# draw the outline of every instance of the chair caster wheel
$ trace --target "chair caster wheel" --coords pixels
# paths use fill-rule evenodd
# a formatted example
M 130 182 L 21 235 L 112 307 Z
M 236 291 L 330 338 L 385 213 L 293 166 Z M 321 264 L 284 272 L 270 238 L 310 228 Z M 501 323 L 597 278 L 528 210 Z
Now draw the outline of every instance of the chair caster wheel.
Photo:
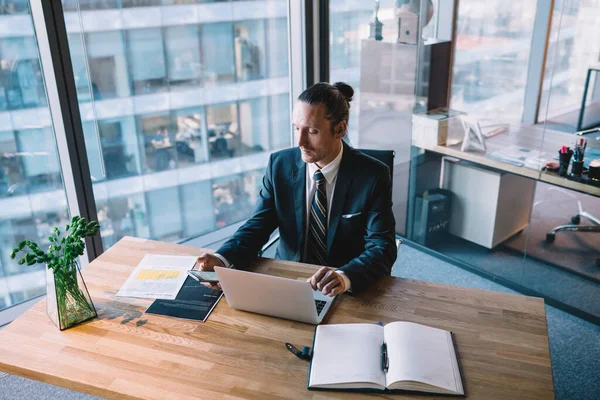
M 547 233 L 546 236 L 546 241 L 547 243 L 551 243 L 554 242 L 555 238 L 555 234 L 553 233 Z
M 578 215 L 571 217 L 571 223 L 575 225 L 578 225 L 579 224 L 581 220 L 579 215 Z

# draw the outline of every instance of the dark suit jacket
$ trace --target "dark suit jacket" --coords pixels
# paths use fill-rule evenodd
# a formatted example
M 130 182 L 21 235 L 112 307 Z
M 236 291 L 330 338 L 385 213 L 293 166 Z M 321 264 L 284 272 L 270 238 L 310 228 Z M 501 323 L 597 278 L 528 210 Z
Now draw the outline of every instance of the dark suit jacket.
M 389 169 L 386 165 L 344 144 L 344 150 L 335 185 L 329 220 L 327 244 L 329 266 L 341 268 L 350 279 L 353 293 L 357 293 L 371 285 L 380 276 L 389 275 L 397 254 L 395 239 L 395 221 L 392 212 L 391 179 Z M 306 215 L 306 165 L 302 160 L 300 150 L 296 147 L 272 153 L 263 180 L 263 185 L 253 216 L 217 251 L 231 263 L 241 268 L 255 257 L 275 229 L 279 227 L 280 238 L 277 251 L 277 258 L 293 261 L 300 261 L 304 250 Z

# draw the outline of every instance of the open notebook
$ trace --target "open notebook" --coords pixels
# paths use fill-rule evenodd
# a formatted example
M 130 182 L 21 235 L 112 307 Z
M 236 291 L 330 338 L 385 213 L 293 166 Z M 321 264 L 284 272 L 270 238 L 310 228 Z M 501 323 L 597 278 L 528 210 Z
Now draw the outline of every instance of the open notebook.
M 360 390 L 405 390 L 456 395 L 464 395 L 464 391 L 457 358 L 451 332 L 410 322 L 392 322 L 383 327 L 375 324 L 353 324 L 321 325 L 316 327 L 308 385 L 309 389 Z

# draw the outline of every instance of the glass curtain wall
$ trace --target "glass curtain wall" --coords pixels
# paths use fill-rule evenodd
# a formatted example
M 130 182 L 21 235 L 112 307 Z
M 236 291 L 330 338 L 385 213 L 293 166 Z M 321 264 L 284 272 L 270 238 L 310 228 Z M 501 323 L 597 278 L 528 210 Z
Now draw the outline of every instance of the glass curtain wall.
M 491 114 L 502 114 L 506 121 L 519 122 L 523 111 L 523 102 L 536 6 L 536 2 L 498 1 L 483 2 L 467 0 L 459 2 L 459 13 L 456 25 L 456 39 L 451 92 L 451 106 L 471 114 L 476 114 L 480 117 Z
M 421 7 L 413 1 L 399 7 L 400 3 L 392 0 L 381 0 L 377 12 L 377 19 L 381 24 L 381 40 L 369 40 L 374 16 L 374 2 L 332 0 L 330 4 L 330 24 L 329 46 L 330 82 L 343 81 L 351 85 L 356 93 L 351 104 L 348 137 L 350 144 L 357 148 L 394 150 L 395 154 L 393 184 L 393 208 L 398 233 L 405 234 L 408 197 L 408 179 L 410 159 L 410 123 L 415 101 L 417 46 L 413 44 L 396 45 L 399 33 L 410 31 L 414 39 L 418 34 L 411 28 L 419 25 L 413 12 Z M 434 31 L 437 23 L 436 1 L 427 2 L 432 19 L 426 23 L 424 32 Z M 398 16 L 406 14 L 403 24 L 399 22 Z
M 373 20 L 374 2 L 367 1 L 329 0 L 329 7 L 330 16 L 329 21 L 329 62 L 330 66 L 329 79 L 331 83 L 341 81 L 348 83 L 356 90 L 353 104 L 354 108 L 350 113 L 348 137 L 354 146 L 360 146 L 358 105 L 360 104 L 361 52 L 363 41 L 369 38 L 370 30 L 369 23 Z M 396 0 L 381 0 L 378 12 L 378 19 L 382 24 L 382 36 L 384 42 L 395 42 L 398 32 L 398 25 L 396 15 Z M 433 30 L 435 25 L 436 20 L 425 28 L 426 32 Z M 438 0 L 433 0 L 433 4 L 437 6 Z
M 600 169 L 592 166 L 600 164 L 600 136 L 597 129 L 582 136 L 573 134 L 578 130 L 600 128 L 600 82 L 598 78 L 600 54 L 600 1 L 561 0 L 554 3 L 546 64 L 544 71 L 542 97 L 537 126 L 544 129 L 540 158 L 546 160 L 559 161 L 562 146 L 569 147 L 573 154 L 567 162 L 564 174 L 544 170 L 540 172 L 533 201 L 527 239 L 523 245 L 528 259 L 534 261 L 525 265 L 522 272 L 521 285 L 535 290 L 545 296 L 556 299 L 600 325 L 600 304 L 597 300 L 600 293 L 600 173 Z M 582 152 L 576 147 L 582 144 L 586 147 Z M 587 101 L 583 101 L 584 92 L 587 92 Z
M 539 90 L 541 97 L 538 115 L 552 115 L 558 104 L 566 113 L 571 103 L 579 110 L 582 103 L 565 97 L 565 87 L 571 87 L 580 102 L 589 63 L 572 64 L 565 52 L 572 55 L 584 47 L 590 62 L 598 60 L 598 49 L 589 49 L 587 42 L 575 38 L 573 16 L 592 13 L 586 2 L 566 1 L 554 2 L 554 8 L 543 2 L 484 2 L 461 0 L 458 5 L 448 109 L 418 110 L 412 116 L 411 162 L 406 232 L 410 240 L 446 257 L 461 266 L 494 278 L 525 292 L 552 299 L 568 310 L 596 322 L 600 321 L 600 309 L 596 300 L 600 289 L 600 232 L 586 215 L 600 215 L 600 185 L 589 176 L 586 169 L 591 161 L 600 158 L 598 135 L 588 136 L 583 168 L 577 173 L 572 162 L 582 157 L 573 155 L 561 171 L 559 153 L 563 145 L 573 151 L 582 138 L 549 119 L 546 123 L 523 124 L 525 110 L 535 105 L 525 103 L 527 90 Z M 434 66 L 435 58 L 419 60 L 418 73 Z M 535 57 L 545 52 L 547 61 L 534 71 Z M 585 29 L 597 30 L 599 26 L 595 19 Z M 552 16 L 540 23 L 539 14 Z M 548 44 L 544 32 L 550 30 Z M 587 112 L 593 99 L 585 106 Z
M 69 42 L 103 243 L 106 249 L 126 235 L 169 241 L 180 241 L 241 221 L 249 216 L 258 193 L 257 176 L 261 177 L 270 153 L 292 145 L 289 103 L 287 4 L 286 0 L 267 0 L 248 2 L 223 1 L 163 0 L 145 1 L 63 0 Z
M 358 91 L 357 101 L 352 104 L 350 138 L 355 147 L 396 150 L 393 186 L 394 209 L 398 233 L 409 238 L 408 244 L 431 251 L 460 266 L 497 279 L 520 290 L 557 301 L 564 308 L 596 322 L 600 321 L 600 303 L 596 302 L 600 286 L 600 200 L 600 177 L 593 181 L 593 159 L 600 165 L 600 135 L 596 132 L 583 137 L 587 144 L 581 174 L 572 168 L 582 155 L 572 155 L 568 169 L 554 172 L 562 145 L 574 150 L 583 138 L 574 134 L 583 109 L 583 129 L 599 126 L 598 100 L 600 95 L 598 34 L 600 2 L 572 0 L 541 2 L 460 0 L 453 11 L 448 2 L 410 1 L 401 8 L 382 0 L 377 19 L 383 23 L 382 41 L 369 39 L 373 10 L 372 2 L 330 1 L 330 81 L 346 80 Z M 414 42 L 401 26 L 410 27 L 425 23 Z M 528 124 L 523 122 L 530 109 L 536 110 L 538 120 Z
M 359 146 L 358 129 L 358 120 L 359 114 L 356 109 L 360 101 L 360 67 L 361 41 L 369 37 L 369 25 L 373 12 L 373 2 L 364 1 L 360 2 L 356 1 L 330 0 L 329 37 L 329 62 L 330 66 L 329 77 L 330 82 L 342 81 L 347 83 L 355 89 L 355 96 L 351 109 L 347 137 L 353 145 Z M 380 2 L 379 18 L 384 24 L 385 33 L 389 33 L 390 22 L 393 20 L 394 0 L 384 0 Z
M 600 37 L 597 33 L 597 22 L 600 17 L 600 1 L 561 0 L 555 2 L 552 17 L 549 46 L 544 77 L 544 89 L 542 93 L 542 103 L 538 115 L 538 122 L 554 129 L 569 133 L 597 126 L 600 121 L 600 80 L 596 78 L 597 72 L 590 72 L 588 81 L 588 70 L 598 65 L 600 58 Z M 586 92 L 585 104 L 583 97 Z
M 16 260 L 9 259 L 11 251 L 23 239 L 36 241 L 45 251 L 50 244 L 48 237 L 53 226 L 64 226 L 69 217 L 55 135 L 47 100 L 38 49 L 28 2 L 7 0 L 0 3 L 0 93 L 0 311 L 45 293 L 45 274 L 43 265 L 18 265 Z

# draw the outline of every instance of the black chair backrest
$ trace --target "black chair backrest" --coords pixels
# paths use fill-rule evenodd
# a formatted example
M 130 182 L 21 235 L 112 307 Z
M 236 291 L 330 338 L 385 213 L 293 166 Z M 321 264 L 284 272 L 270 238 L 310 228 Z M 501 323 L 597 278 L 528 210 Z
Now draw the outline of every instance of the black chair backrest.
M 393 182 L 393 169 L 394 163 L 395 151 L 391 150 L 383 150 L 361 149 L 357 149 L 362 153 L 372 157 L 382 162 L 389 167 L 390 172 L 390 176 Z

